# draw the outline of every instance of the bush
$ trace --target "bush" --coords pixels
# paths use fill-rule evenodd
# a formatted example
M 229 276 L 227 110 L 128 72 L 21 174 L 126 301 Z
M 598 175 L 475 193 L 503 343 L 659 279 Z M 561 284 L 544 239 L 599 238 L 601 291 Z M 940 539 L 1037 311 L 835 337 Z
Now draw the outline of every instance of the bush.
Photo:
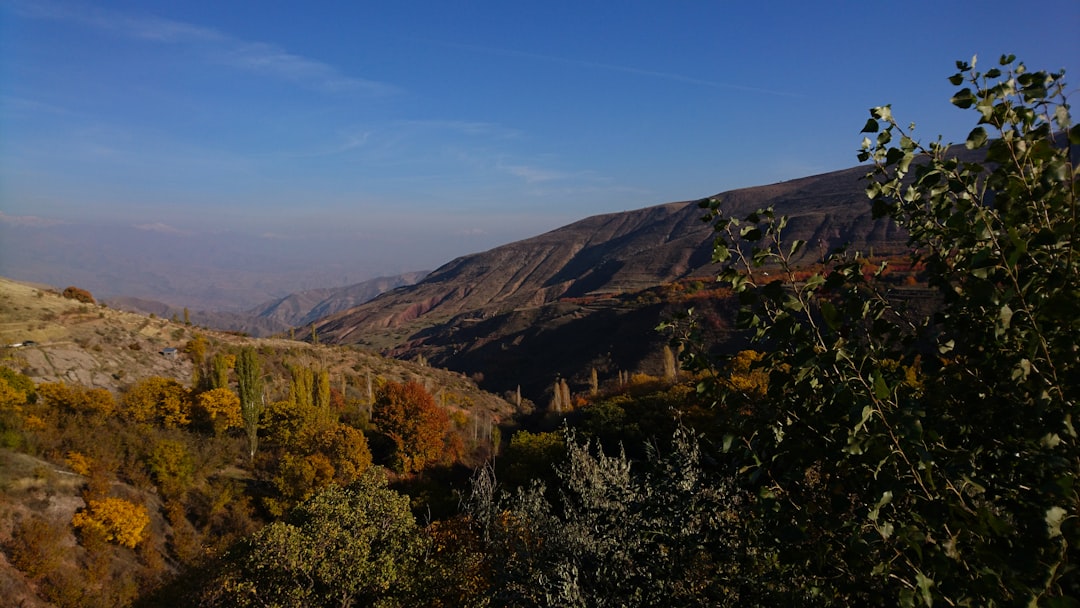
M 63 298 L 71 299 L 88 304 L 95 304 L 95 300 L 89 291 L 72 286 L 68 286 L 62 293 Z

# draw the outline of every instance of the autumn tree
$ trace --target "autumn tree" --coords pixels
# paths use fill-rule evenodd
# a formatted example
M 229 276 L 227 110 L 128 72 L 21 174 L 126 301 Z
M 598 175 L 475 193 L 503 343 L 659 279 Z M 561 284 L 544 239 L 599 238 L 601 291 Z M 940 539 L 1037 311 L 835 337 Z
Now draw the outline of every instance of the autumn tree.
M 267 474 L 279 496 L 263 501 L 273 513 L 282 513 L 296 503 L 307 498 L 319 489 L 333 483 L 344 485 L 350 483 L 370 467 L 372 458 L 366 438 L 358 430 L 327 417 L 313 406 L 298 404 L 290 400 L 271 403 L 264 416 L 264 457 L 260 459 L 260 469 Z
M 72 521 L 73 526 L 85 534 L 94 534 L 109 542 L 113 542 L 122 546 L 133 548 L 145 539 L 150 521 L 146 507 L 121 498 L 107 497 L 90 501 L 86 509 L 75 514 Z
M 171 439 L 167 439 L 156 442 L 147 459 L 147 467 L 158 486 L 165 495 L 174 495 L 187 489 L 193 480 L 195 472 L 195 463 L 188 448 L 182 441 Z
M 437 406 L 432 396 L 419 383 L 412 381 L 402 384 L 390 381 L 385 383 L 377 392 L 371 420 L 378 430 L 391 439 L 395 447 L 395 465 L 401 471 L 407 473 L 421 471 L 424 467 L 440 461 L 444 451 L 444 440 L 450 424 L 448 414 Z
M 248 442 L 249 458 L 253 461 L 258 447 L 258 431 L 260 417 L 264 408 L 262 366 L 261 362 L 253 347 L 247 346 L 241 350 L 236 362 L 236 371 L 242 419 Z
M 210 368 L 207 374 L 209 388 L 213 389 L 229 387 L 229 371 L 235 364 L 235 356 L 219 353 L 215 353 L 210 362 Z
M 177 428 L 187 426 L 191 421 L 191 395 L 188 389 L 175 380 L 154 376 L 138 382 L 127 390 L 121 398 L 122 411 L 127 418 L 137 422 L 151 422 L 158 423 L 168 428 Z
M 290 388 L 290 400 L 299 406 L 306 408 L 312 408 L 314 401 L 314 372 L 311 368 L 300 365 L 295 365 L 290 368 L 291 379 Z
M 90 304 L 94 304 L 95 300 L 89 291 L 73 286 L 68 286 L 62 293 L 63 297 L 69 299 L 73 299 L 80 302 Z
M 116 404 L 112 393 L 105 389 L 89 389 L 79 386 L 66 384 L 62 382 L 40 384 L 37 388 L 37 393 L 40 403 L 71 413 L 82 414 L 102 418 L 110 416 L 116 411 Z
M 215 435 L 220 435 L 232 428 L 240 428 L 244 424 L 239 397 L 232 391 L 227 388 L 214 388 L 197 395 L 195 400 L 194 417 L 196 423 L 206 428 L 212 429 Z
M 30 378 L 7 367 L 0 366 L 0 411 L 7 409 L 15 409 L 25 404 L 36 400 L 36 395 L 34 383 Z

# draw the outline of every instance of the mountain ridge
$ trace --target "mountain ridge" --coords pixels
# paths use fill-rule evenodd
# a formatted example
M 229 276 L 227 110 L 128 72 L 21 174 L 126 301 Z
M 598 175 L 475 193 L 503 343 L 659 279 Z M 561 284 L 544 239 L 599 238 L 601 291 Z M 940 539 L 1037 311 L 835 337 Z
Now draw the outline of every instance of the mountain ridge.
M 630 211 L 592 216 L 543 234 L 450 261 L 411 287 L 390 291 L 366 303 L 325 318 L 315 323 L 320 339 L 338 343 L 366 343 L 379 347 L 398 346 L 420 331 L 466 314 L 481 318 L 514 310 L 597 293 L 626 293 L 693 276 L 709 274 L 716 270 L 711 263 L 713 232 L 701 219 L 703 213 L 694 200 L 662 204 Z M 873 219 L 861 180 L 867 169 L 855 167 L 759 187 L 736 190 L 719 194 L 725 214 L 737 218 L 759 208 L 775 206 L 776 213 L 789 215 L 788 235 L 810 242 L 803 256 L 809 258 L 846 243 L 863 248 L 875 248 L 882 253 L 903 249 L 907 236 L 884 219 Z

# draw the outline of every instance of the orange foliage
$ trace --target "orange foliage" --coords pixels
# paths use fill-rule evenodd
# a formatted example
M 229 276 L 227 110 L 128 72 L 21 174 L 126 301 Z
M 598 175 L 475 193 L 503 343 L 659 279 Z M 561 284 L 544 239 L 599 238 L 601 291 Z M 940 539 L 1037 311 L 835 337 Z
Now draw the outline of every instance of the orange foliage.
M 444 455 L 444 438 L 450 427 L 448 414 L 436 405 L 433 398 L 419 383 L 413 382 L 402 384 L 390 381 L 380 387 L 373 406 L 372 423 L 395 443 L 398 461 L 402 472 L 408 473 L 422 470 L 425 466 L 438 462 Z
M 76 300 L 83 303 L 94 304 L 95 300 L 89 291 L 72 286 L 68 286 L 62 293 L 63 297 Z

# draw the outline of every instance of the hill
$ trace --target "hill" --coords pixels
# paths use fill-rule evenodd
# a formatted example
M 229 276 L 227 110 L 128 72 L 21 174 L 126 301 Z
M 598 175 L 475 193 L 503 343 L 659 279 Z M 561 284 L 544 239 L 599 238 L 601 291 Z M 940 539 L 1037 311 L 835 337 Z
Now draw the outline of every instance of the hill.
M 243 312 L 216 310 L 197 310 L 188 312 L 188 318 L 194 325 L 232 332 L 240 332 L 256 337 L 264 337 L 288 332 L 291 328 L 308 326 L 315 320 L 358 305 L 394 288 L 415 283 L 426 275 L 427 270 L 386 277 L 381 277 L 342 287 L 321 288 L 301 291 L 267 301 Z M 106 303 L 112 308 L 170 319 L 175 318 L 183 319 L 185 308 L 154 300 L 123 296 L 106 299 Z
M 672 310 L 659 304 L 654 295 L 643 297 L 659 305 L 644 308 L 636 295 L 674 281 L 713 276 L 716 269 L 711 263 L 713 232 L 701 221 L 702 211 L 694 201 L 665 204 L 627 212 L 590 217 L 542 235 L 453 260 L 413 286 L 396 289 L 366 303 L 315 323 L 320 340 L 341 344 L 361 344 L 407 359 L 422 354 L 434 363 L 463 372 L 485 374 L 487 389 L 502 391 L 519 384 L 533 388 L 532 399 L 543 399 L 537 392 L 557 376 L 582 376 L 591 364 L 613 372 L 655 365 L 663 338 L 651 330 Z M 883 220 L 873 220 L 862 180 L 866 168 L 853 168 L 770 185 L 721 193 L 724 210 L 729 216 L 740 217 L 756 209 L 771 206 L 790 217 L 786 238 L 808 241 L 803 261 L 809 262 L 827 250 L 847 243 L 882 255 L 903 251 L 907 236 Z
M 160 376 L 186 383 L 192 379 L 193 368 L 189 359 L 181 352 L 174 356 L 162 354 L 167 349 L 181 350 L 196 335 L 204 336 L 212 345 L 225 346 L 255 345 L 270 360 L 315 359 L 336 378 L 357 378 L 368 373 L 394 381 L 417 380 L 430 387 L 444 387 L 460 393 L 498 417 L 509 418 L 513 408 L 504 401 L 477 388 L 474 383 L 458 374 L 405 361 L 390 359 L 359 349 L 310 344 L 284 339 L 250 338 L 187 326 L 159 317 L 153 318 L 65 298 L 53 290 L 0 277 L 0 364 L 25 374 L 36 383 L 61 381 L 87 387 L 118 391 L 143 378 Z

